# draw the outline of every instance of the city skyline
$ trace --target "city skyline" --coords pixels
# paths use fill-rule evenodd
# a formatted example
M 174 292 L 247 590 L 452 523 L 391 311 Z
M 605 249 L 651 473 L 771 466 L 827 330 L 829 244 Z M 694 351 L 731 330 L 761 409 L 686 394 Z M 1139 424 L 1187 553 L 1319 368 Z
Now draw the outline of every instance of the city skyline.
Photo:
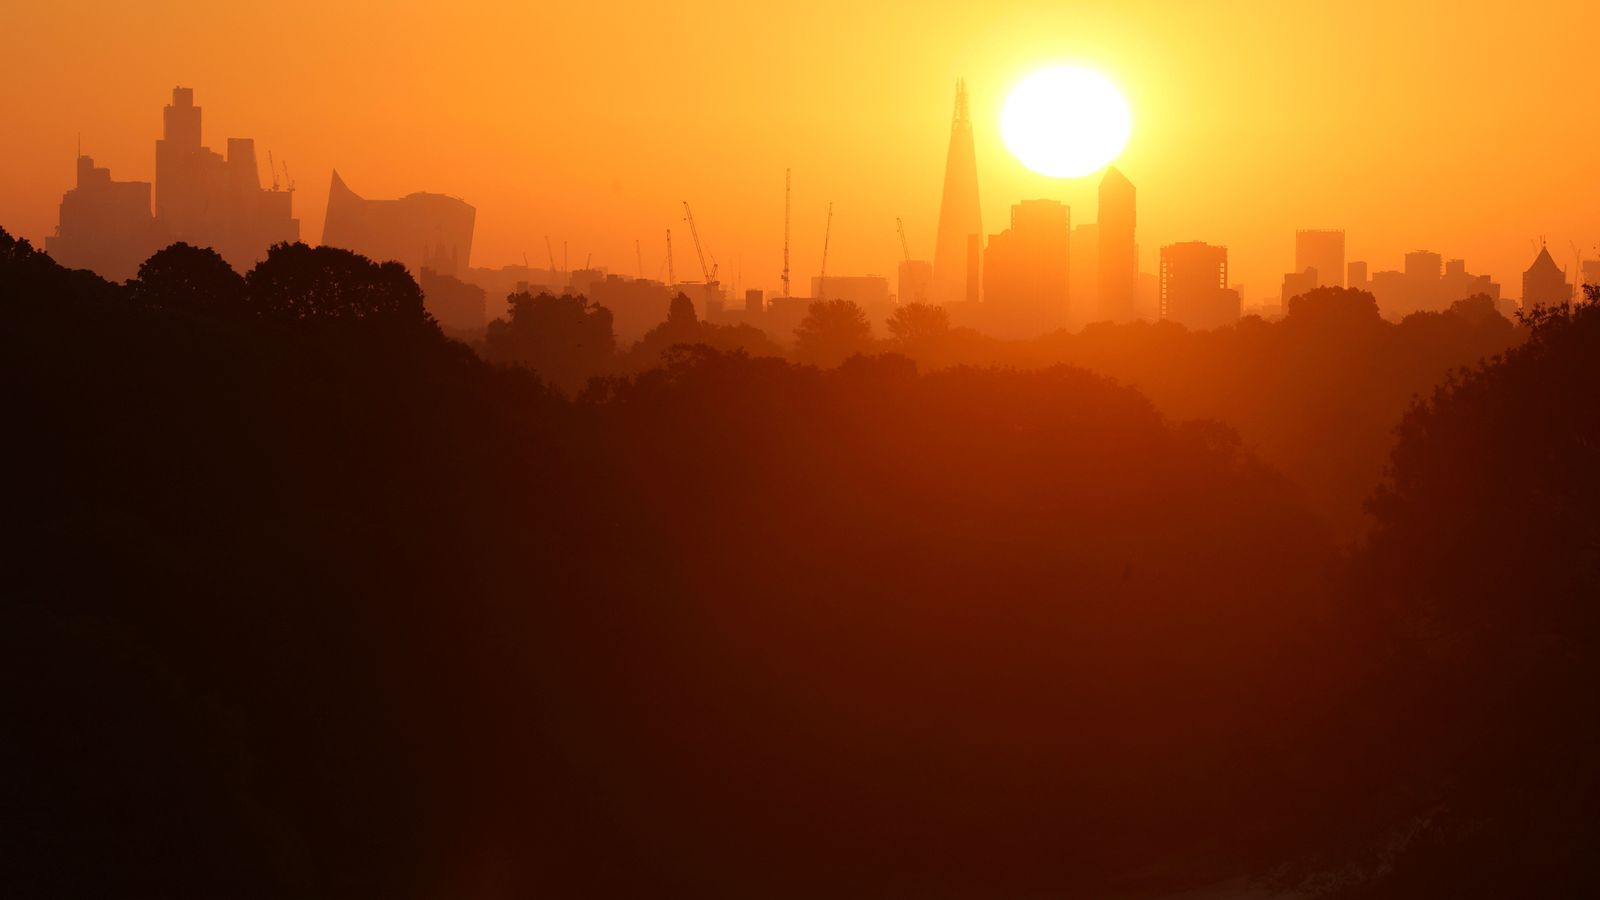
M 1135 136 L 1118 165 L 1140 188 L 1140 271 L 1154 273 L 1159 246 L 1196 239 L 1225 246 L 1247 306 L 1277 295 L 1282 274 L 1292 270 L 1295 230 L 1338 227 L 1348 234 L 1347 259 L 1397 269 L 1406 252 L 1430 248 L 1513 286 L 1544 236 L 1558 265 L 1573 268 L 1571 243 L 1590 255 L 1600 227 L 1576 150 L 1530 169 L 1517 156 L 1569 141 L 1557 101 L 1517 97 L 1519 131 L 1508 141 L 1473 137 L 1485 117 L 1468 113 L 1466 96 L 1501 96 L 1468 89 L 1492 74 L 1471 70 L 1450 76 L 1472 82 L 1452 88 L 1431 68 L 1457 47 L 1539 29 L 1537 21 L 1489 28 L 1467 17 L 1438 20 L 1401 8 L 1373 28 L 1359 15 L 1316 21 L 1321 34 L 1387 50 L 1373 75 L 1329 98 L 1335 87 L 1303 71 L 1272 89 L 1248 84 L 1296 57 L 1268 40 L 1296 15 L 1224 5 L 1207 15 L 1146 3 L 1124 17 L 1082 8 L 1056 14 L 1027 9 L 953 13 L 848 104 L 842 78 L 824 74 L 806 85 L 778 79 L 776 72 L 801 43 L 828 49 L 837 40 L 812 21 L 785 20 L 792 32 L 743 88 L 711 83 L 706 74 L 725 64 L 719 49 L 694 58 L 620 42 L 630 64 L 590 85 L 517 81 L 516 102 L 488 76 L 463 89 L 465 49 L 505 47 L 484 15 L 468 15 L 430 30 L 415 9 L 400 3 L 381 34 L 396 47 L 417 49 L 415 71 L 400 73 L 400 89 L 433 77 L 411 116 L 395 116 L 394 97 L 377 92 L 381 69 L 361 68 L 371 51 L 345 46 L 316 28 L 294 72 L 265 66 L 276 36 L 304 21 L 308 8 L 292 4 L 260 24 L 265 37 L 224 60 L 220 49 L 160 30 L 156 15 L 100 10 L 69 27 L 72 5 L 20 13 L 43 45 L 78 46 L 102 31 L 146 35 L 157 64 L 121 41 L 97 44 L 95 68 L 68 52 L 42 59 L 32 45 L 17 46 L 6 63 L 40 73 L 46 102 L 19 105 L 14 119 L 27 139 L 0 148 L 0 220 L 40 244 L 53 228 L 59 195 L 71 184 L 75 142 L 119 180 L 152 181 L 149 108 L 180 83 L 214 99 L 208 127 L 213 147 L 242 134 L 289 163 L 302 188 L 295 200 L 305 240 L 319 241 L 331 170 L 354 174 L 370 196 L 400 196 L 421 187 L 466 199 L 480 210 L 473 265 L 497 267 L 538 255 L 546 235 L 616 272 L 632 272 L 636 239 L 649 263 L 660 262 L 664 227 L 679 224 L 678 202 L 688 196 L 728 282 L 776 291 L 781 268 L 784 167 L 794 168 L 793 272 L 817 273 L 827 206 L 835 204 L 830 270 L 893 276 L 901 257 L 894 219 L 903 219 L 913 258 L 932 259 L 951 85 L 964 76 L 971 90 L 983 219 L 1004 222 L 1011 205 L 1029 199 L 1058 199 L 1088 222 L 1097 177 L 1056 181 L 1026 172 L 1002 149 L 996 128 L 999 100 L 1040 59 L 1082 59 L 1100 67 L 1131 97 Z M 1256 57 L 1202 68 L 1186 37 L 1247 26 Z M 1208 122 L 1181 107 L 1182 91 L 1156 74 L 1174 68 L 1202 79 L 1183 91 L 1207 92 L 1227 114 Z M 1532 66 L 1551 80 L 1572 72 L 1559 53 L 1512 50 L 1496 64 Z M 705 87 L 713 128 L 689 128 L 681 91 Z M 330 66 L 352 75 L 334 92 L 310 89 L 307 73 Z M 573 71 L 585 55 L 557 40 L 553 71 Z M 865 21 L 853 41 L 874 41 L 893 18 L 887 11 Z M 227 13 L 201 14 L 195 35 L 233 24 Z M 542 25 L 557 30 L 587 21 L 557 11 Z M 1392 46 L 1406 34 L 1427 35 L 1405 57 Z M 999 29 L 1013 40 L 1022 28 L 1023 46 L 998 52 Z M 361 9 L 328 11 L 329 32 Z M 495 59 L 471 70 L 482 76 L 509 63 Z M 1385 77 L 1414 102 L 1401 103 L 1383 86 Z M 1511 107 L 1488 105 L 1489 121 L 1510 116 Z M 1491 186 L 1515 181 L 1515 202 Z M 1396 138 L 1350 143 L 1355 132 Z M 720 124 L 737 109 L 745 127 Z M 1320 43 L 1299 54 L 1333 54 Z M 1249 97 L 1260 114 L 1241 115 Z

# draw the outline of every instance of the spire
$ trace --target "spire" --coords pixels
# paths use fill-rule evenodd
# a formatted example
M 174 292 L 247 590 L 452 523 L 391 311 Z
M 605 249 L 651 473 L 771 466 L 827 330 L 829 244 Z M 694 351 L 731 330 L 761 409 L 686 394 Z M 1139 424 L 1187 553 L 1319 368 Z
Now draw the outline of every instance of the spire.
M 934 256 L 932 300 L 936 303 L 954 303 L 966 299 L 968 282 L 977 275 L 976 270 L 969 272 L 969 241 L 975 237 L 981 238 L 982 230 L 972 128 L 967 88 L 964 79 L 958 80 Z

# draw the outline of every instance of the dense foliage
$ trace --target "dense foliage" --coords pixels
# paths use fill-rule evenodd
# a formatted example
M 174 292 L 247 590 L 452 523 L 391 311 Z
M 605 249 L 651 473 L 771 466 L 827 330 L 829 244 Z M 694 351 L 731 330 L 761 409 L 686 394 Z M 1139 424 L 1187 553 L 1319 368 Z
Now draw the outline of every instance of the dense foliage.
M 238 281 L 194 248 L 170 247 L 123 287 L 67 270 L 0 232 L 0 382 L 13 400 L 1 461 L 12 476 L 0 627 L 6 757 L 0 767 L 9 896 L 1144 897 L 1250 876 L 1360 895 L 1502 895 L 1583 883 L 1594 838 L 1588 706 L 1596 570 L 1595 307 L 1541 315 L 1522 347 L 1449 383 L 1405 419 L 1369 539 L 1347 555 L 1300 488 L 1256 459 L 1227 425 L 1166 415 L 1139 391 L 1076 367 L 919 367 L 907 355 L 858 355 L 829 370 L 669 336 L 725 335 L 680 309 L 655 340 L 661 365 L 550 389 L 525 367 L 493 365 L 440 334 L 393 270 L 340 252 L 284 246 Z M 1472 315 L 1380 328 L 1330 294 L 1282 322 L 1205 337 L 1138 325 L 1060 340 L 1137 355 L 1153 340 L 1191 349 L 1185 366 L 1222 385 L 1244 374 L 1206 369 L 1229 346 L 1305 367 L 1281 378 L 1304 385 L 1314 366 L 1364 348 L 1386 371 L 1439 364 L 1378 359 L 1422 328 L 1450 333 L 1443 343 L 1515 341 Z M 594 307 L 529 296 L 498 339 L 509 360 L 575 359 L 550 329 L 597 327 Z M 911 310 L 895 333 L 910 357 L 953 333 L 936 313 Z M 1336 445 L 1343 424 L 1310 400 L 1295 427 Z

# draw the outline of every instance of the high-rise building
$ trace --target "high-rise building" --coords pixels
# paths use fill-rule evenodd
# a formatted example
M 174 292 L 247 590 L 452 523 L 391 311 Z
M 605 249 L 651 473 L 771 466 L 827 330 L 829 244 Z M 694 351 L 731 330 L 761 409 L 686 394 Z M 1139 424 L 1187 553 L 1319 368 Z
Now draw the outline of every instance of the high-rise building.
M 899 263 L 897 275 L 898 302 L 902 304 L 913 303 L 930 303 L 932 296 L 932 265 L 925 260 L 906 260 Z
M 1043 199 L 1023 202 L 1012 207 L 1011 228 L 990 237 L 983 264 L 983 320 L 992 333 L 1008 337 L 1029 337 L 1064 326 L 1068 318 L 1071 238 L 1070 209 L 1058 201 Z
M 1098 310 L 1099 303 L 1098 278 L 1099 267 L 1098 252 L 1098 223 L 1075 224 L 1071 229 L 1070 241 L 1068 307 L 1066 311 L 1066 323 L 1069 328 L 1077 328 L 1091 321 L 1099 321 Z
M 1578 299 L 1585 299 L 1580 289 L 1584 286 L 1600 286 L 1600 260 L 1583 260 L 1580 267 L 1581 283 Z
M 1350 261 L 1347 266 L 1347 277 L 1346 284 L 1348 288 L 1359 290 L 1369 290 L 1370 286 L 1368 278 L 1368 264 L 1364 261 Z
M 1345 265 L 1345 238 L 1343 230 L 1300 230 L 1296 234 L 1295 273 L 1303 273 L 1308 269 L 1315 269 L 1317 273 L 1317 286 L 1344 287 Z
M 1098 267 L 1097 280 L 1099 307 L 1095 319 L 1117 322 L 1127 322 L 1137 318 L 1138 274 L 1137 244 L 1135 238 L 1136 216 L 1136 191 L 1131 182 L 1114 166 L 1108 169 L 1099 184 L 1097 242 Z
M 322 240 L 322 244 L 352 250 L 378 261 L 399 260 L 417 278 L 425 268 L 444 275 L 456 275 L 468 268 L 475 221 L 475 208 L 459 199 L 436 193 L 413 193 L 394 200 L 366 200 L 349 189 L 335 169 L 332 176 Z
M 943 304 L 959 302 L 967 298 L 968 288 L 976 283 L 976 273 L 969 271 L 969 241 L 974 236 L 981 236 L 982 228 L 972 127 L 966 86 L 963 81 L 958 83 L 948 152 L 933 266 L 932 302 Z
M 77 159 L 75 187 L 66 192 L 61 202 L 59 221 L 55 234 L 45 239 L 45 251 L 64 267 L 88 269 L 110 280 L 121 281 L 135 276 L 142 262 L 159 249 L 163 243 L 151 211 L 152 185 L 148 182 L 114 182 L 108 168 L 96 167 L 92 158 L 81 154 Z
M 1241 303 L 1239 295 L 1228 287 L 1228 260 L 1226 248 L 1195 241 L 1164 246 L 1161 250 L 1160 261 L 1159 315 L 1161 319 L 1173 321 L 1195 330 L 1211 329 L 1236 322 L 1240 317 Z
M 1527 311 L 1539 306 L 1555 306 L 1570 302 L 1573 297 L 1573 287 L 1566 279 L 1566 274 L 1555 262 L 1544 246 L 1540 251 L 1533 263 L 1523 276 L 1522 308 Z
M 1286 313 L 1290 307 L 1290 301 L 1306 294 L 1320 286 L 1318 270 L 1312 268 L 1308 268 L 1298 273 L 1289 273 L 1285 275 L 1280 293 L 1280 304 Z
M 195 105 L 192 88 L 174 88 L 172 103 L 165 107 L 163 137 L 156 142 L 155 219 L 171 239 L 214 249 L 236 268 L 245 269 L 264 258 L 271 244 L 299 240 L 299 221 L 292 216 L 292 190 L 262 189 L 253 140 L 229 138 L 226 158 L 202 145 L 202 108 Z
M 814 275 L 811 280 L 811 293 L 817 300 L 846 300 L 861 308 L 870 322 L 877 326 L 885 323 L 893 311 L 888 279 L 882 275 L 828 275 L 825 280 Z

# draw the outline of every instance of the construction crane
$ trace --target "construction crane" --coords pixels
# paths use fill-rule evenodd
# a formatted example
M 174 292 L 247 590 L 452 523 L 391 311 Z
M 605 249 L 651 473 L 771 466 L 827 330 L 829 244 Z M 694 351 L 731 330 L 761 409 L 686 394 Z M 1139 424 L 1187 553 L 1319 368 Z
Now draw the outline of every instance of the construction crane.
M 280 190 L 280 184 L 278 174 L 272 152 L 269 149 L 269 171 L 271 174 L 271 191 L 276 192 Z
M 826 300 L 825 287 L 826 269 L 831 231 L 831 223 L 833 212 L 833 204 L 830 200 L 828 208 L 825 230 L 825 238 L 820 271 L 818 281 L 818 295 L 817 300 Z
M 554 272 L 558 271 L 556 265 L 553 255 L 553 247 L 547 234 L 545 237 L 545 241 L 547 248 L 547 255 L 551 271 Z
M 902 219 L 897 216 L 896 223 L 905 262 L 909 263 L 912 261 Z M 913 277 L 913 283 L 915 287 L 915 302 L 923 302 L 924 287 L 920 279 Z
M 783 266 L 782 272 L 783 294 L 786 298 L 792 296 L 790 282 L 790 231 L 791 209 L 791 170 L 786 168 L 785 183 L 785 208 L 784 231 Z
M 292 192 L 296 189 L 295 184 L 290 175 L 286 160 L 282 165 L 285 186 L 288 191 Z
M 592 252 L 586 254 L 586 258 L 584 266 L 585 271 L 590 269 L 592 257 Z
M 1569 240 L 1569 244 L 1574 255 L 1574 261 L 1575 267 L 1573 272 L 1574 294 L 1576 300 L 1582 293 L 1582 255 L 1581 251 L 1573 241 Z
M 698 232 L 688 201 L 684 200 L 683 204 L 686 214 L 686 218 L 691 230 L 704 280 L 707 285 L 714 284 L 717 268 L 714 259 L 712 264 L 708 269 Z
M 642 260 L 642 250 L 639 239 L 636 237 L 636 258 L 638 274 L 638 278 L 642 280 L 644 277 L 644 270 Z
M 667 251 L 666 262 L 669 288 L 676 286 L 673 258 L 671 231 L 667 228 L 666 233 L 666 247 Z

